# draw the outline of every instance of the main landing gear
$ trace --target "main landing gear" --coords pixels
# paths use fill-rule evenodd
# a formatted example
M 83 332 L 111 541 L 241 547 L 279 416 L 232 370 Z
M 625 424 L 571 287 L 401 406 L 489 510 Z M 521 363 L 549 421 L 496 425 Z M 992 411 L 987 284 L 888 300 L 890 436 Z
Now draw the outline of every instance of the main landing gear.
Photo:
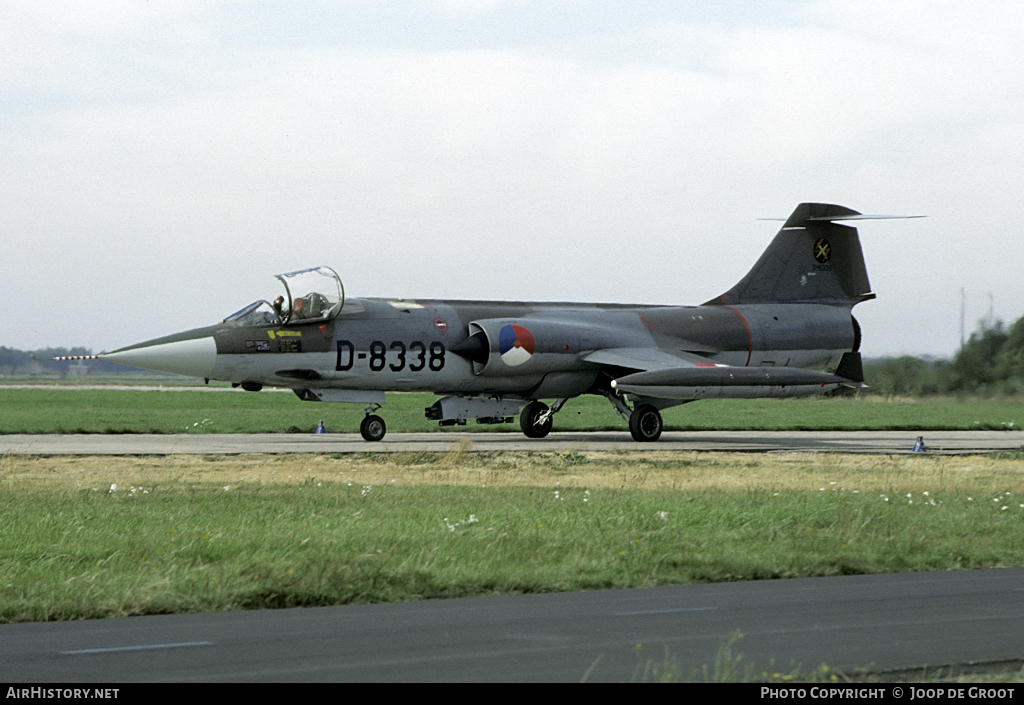
M 467 418 L 476 418 L 478 423 L 493 424 L 513 422 L 515 413 L 519 411 L 519 424 L 524 435 L 532 439 L 543 439 L 551 433 L 554 413 L 558 413 L 568 399 L 562 398 L 554 400 L 551 406 L 536 400 L 527 402 L 520 398 L 444 397 L 425 409 L 426 418 L 438 421 L 441 426 L 465 425 Z M 628 422 L 632 438 L 638 442 L 653 442 L 659 440 L 663 430 L 663 421 L 659 408 L 641 399 L 635 401 L 632 407 L 608 388 L 600 391 L 612 404 L 621 417 Z M 364 439 L 370 442 L 379 441 L 385 436 L 386 428 L 384 420 L 374 414 L 380 404 L 369 404 L 366 409 L 366 415 L 360 426 L 360 431 Z
M 631 435 L 636 442 L 653 442 L 658 440 L 663 430 L 663 421 L 660 413 L 654 406 L 643 404 L 637 404 L 629 416 L 629 424 Z
M 654 442 L 660 438 L 663 428 L 663 421 L 659 409 L 649 404 L 636 403 L 632 411 L 619 397 L 609 397 L 617 411 L 628 421 L 631 434 L 636 442 Z M 524 407 L 520 415 L 520 428 L 527 437 L 537 439 L 546 437 L 551 431 L 553 414 L 558 412 L 567 400 L 558 398 L 550 408 L 540 401 L 532 401 Z
M 609 389 L 601 389 L 601 393 L 607 398 L 621 417 L 628 422 L 631 435 L 636 442 L 654 442 L 660 438 L 663 428 L 663 421 L 659 410 L 653 405 L 636 402 L 632 410 L 624 400 Z
M 520 415 L 520 426 L 523 433 L 529 438 L 537 439 L 546 437 L 552 429 L 552 417 L 557 409 L 550 408 L 541 401 L 533 401 L 523 408 Z M 565 400 L 560 400 L 556 404 L 559 408 Z

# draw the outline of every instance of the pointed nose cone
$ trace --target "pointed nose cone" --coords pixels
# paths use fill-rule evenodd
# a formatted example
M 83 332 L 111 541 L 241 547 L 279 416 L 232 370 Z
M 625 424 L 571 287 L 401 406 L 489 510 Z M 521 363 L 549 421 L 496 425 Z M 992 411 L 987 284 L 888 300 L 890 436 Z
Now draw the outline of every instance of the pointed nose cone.
M 217 353 L 215 339 L 211 336 L 205 336 L 180 339 L 176 336 L 154 340 L 124 349 L 100 355 L 101 359 L 150 370 L 201 378 L 209 378 L 213 376 Z

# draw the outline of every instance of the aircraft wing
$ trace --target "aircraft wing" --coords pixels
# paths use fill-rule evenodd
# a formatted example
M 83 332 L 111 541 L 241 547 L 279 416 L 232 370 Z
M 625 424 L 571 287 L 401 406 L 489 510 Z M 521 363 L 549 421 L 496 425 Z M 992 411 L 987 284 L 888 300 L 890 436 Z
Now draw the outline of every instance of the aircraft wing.
M 715 366 L 713 362 L 702 356 L 685 352 L 671 353 L 655 348 L 623 348 L 600 349 L 583 355 L 581 359 L 587 362 L 609 367 L 621 368 L 642 372 L 656 370 L 683 368 L 693 368 L 699 365 L 708 365 Z

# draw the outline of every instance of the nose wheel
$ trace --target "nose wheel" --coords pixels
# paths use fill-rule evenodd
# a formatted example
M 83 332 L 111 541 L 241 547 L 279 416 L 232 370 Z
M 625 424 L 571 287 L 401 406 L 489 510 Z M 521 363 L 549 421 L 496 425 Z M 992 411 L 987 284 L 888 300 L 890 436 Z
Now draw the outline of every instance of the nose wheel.
M 378 442 L 386 435 L 386 424 L 382 418 L 373 414 L 367 413 L 360 425 L 360 432 L 365 441 L 372 442 Z

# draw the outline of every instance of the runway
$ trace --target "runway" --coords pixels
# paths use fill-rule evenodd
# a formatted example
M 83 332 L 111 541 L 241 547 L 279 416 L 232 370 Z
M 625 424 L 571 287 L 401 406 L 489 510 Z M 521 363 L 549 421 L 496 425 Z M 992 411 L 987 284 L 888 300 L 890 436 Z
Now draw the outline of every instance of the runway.
M 380 443 L 365 442 L 359 434 L 171 434 L 4 435 L 0 436 L 0 454 L 21 455 L 172 455 L 177 454 L 443 452 L 450 450 L 542 452 L 639 450 L 676 451 L 771 452 L 911 454 L 917 435 L 924 435 L 928 453 L 943 455 L 972 454 L 1017 450 L 1024 447 L 1024 431 L 863 431 L 859 432 L 733 431 L 666 432 L 656 443 L 637 443 L 625 432 L 594 432 L 552 433 L 544 439 L 528 439 L 518 433 L 470 432 L 390 433 Z
M 628 681 L 641 677 L 647 663 L 674 665 L 682 679 L 704 680 L 702 668 L 714 675 L 716 654 L 734 635 L 741 634 L 731 647 L 741 675 L 744 667 L 788 674 L 800 666 L 805 673 L 826 663 L 832 676 L 902 670 L 902 680 L 920 680 L 920 668 L 972 663 L 1017 671 L 1024 655 L 1024 568 L 816 578 L 552 594 L 505 596 L 339 607 L 138 617 L 71 622 L 0 625 L 0 681 L 27 683 L 48 682 L 399 682 Z

